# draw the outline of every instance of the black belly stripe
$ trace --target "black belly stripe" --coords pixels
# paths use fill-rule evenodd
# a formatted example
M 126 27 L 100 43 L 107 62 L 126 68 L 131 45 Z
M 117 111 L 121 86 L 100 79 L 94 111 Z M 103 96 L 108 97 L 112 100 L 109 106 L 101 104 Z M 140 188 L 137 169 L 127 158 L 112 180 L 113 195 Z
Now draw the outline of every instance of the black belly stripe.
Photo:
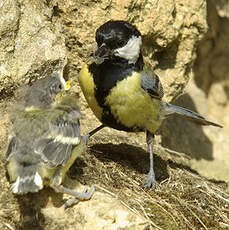
M 101 122 L 106 125 L 115 129 L 130 132 L 134 131 L 135 132 L 140 130 L 136 127 L 130 128 L 125 126 L 125 125 L 118 122 L 112 114 L 109 106 L 105 105 L 105 100 L 109 93 L 111 89 L 117 85 L 117 82 L 121 81 L 129 76 L 134 72 L 138 72 L 143 70 L 143 59 L 141 55 L 138 60 L 135 64 L 129 64 L 126 60 L 118 58 L 117 60 L 105 60 L 102 64 L 98 65 L 92 63 L 89 67 L 89 72 L 92 74 L 95 85 L 95 97 L 100 107 L 104 108 L 103 109 L 102 119 Z

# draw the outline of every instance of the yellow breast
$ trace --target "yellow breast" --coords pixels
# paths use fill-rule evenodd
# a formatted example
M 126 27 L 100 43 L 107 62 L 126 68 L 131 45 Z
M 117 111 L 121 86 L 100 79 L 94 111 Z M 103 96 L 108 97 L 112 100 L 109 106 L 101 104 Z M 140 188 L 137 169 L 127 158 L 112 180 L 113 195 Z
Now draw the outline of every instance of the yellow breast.
M 84 65 L 84 66 L 80 72 L 78 78 L 80 86 L 87 101 L 89 105 L 89 106 L 93 111 L 96 117 L 97 117 L 100 121 L 102 117 L 102 113 L 103 109 L 101 108 L 96 100 L 95 95 L 95 86 L 94 81 L 92 76 L 88 70 L 88 65 Z
M 52 184 L 54 180 L 59 182 L 57 183 L 60 184 L 62 183 L 67 172 L 72 165 L 75 161 L 77 157 L 79 157 L 82 153 L 86 151 L 87 145 L 82 141 L 73 149 L 71 157 L 67 163 L 66 165 L 62 166 L 60 165 L 54 168 L 49 168 L 44 165 L 43 165 L 39 168 L 39 172 L 40 176 L 44 179 L 44 184 L 47 185 Z
M 134 72 L 131 76 L 117 83 L 117 86 L 112 89 L 106 99 L 106 103 L 110 108 L 113 115 L 117 120 L 123 124 L 128 127 L 139 127 L 148 130 L 153 133 L 156 131 L 161 124 L 162 120 L 161 121 L 160 116 L 161 104 L 159 100 L 153 99 L 150 96 L 150 95 L 141 88 L 141 77 L 140 73 Z

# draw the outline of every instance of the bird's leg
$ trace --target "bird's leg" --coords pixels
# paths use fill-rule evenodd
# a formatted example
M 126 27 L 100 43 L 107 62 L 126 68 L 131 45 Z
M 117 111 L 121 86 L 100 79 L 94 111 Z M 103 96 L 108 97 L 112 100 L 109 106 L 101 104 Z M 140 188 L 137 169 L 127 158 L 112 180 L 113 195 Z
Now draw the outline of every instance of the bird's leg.
M 154 138 L 154 134 L 153 134 L 148 131 L 146 133 L 146 141 L 149 148 L 150 160 L 150 169 L 148 174 L 147 177 L 146 181 L 142 185 L 144 189 L 151 188 L 153 191 L 155 188 L 155 175 L 154 171 L 153 154 L 153 148 Z
M 67 208 L 77 204 L 80 200 L 76 198 L 73 198 L 69 199 L 65 202 L 64 207 L 64 209 L 68 209 Z M 83 193 L 84 194 L 85 194 L 89 193 L 90 191 L 88 193 L 88 189 L 86 188 L 84 188 Z M 91 195 L 92 197 L 92 194 Z
M 101 125 L 90 132 L 84 136 L 82 136 L 83 141 L 87 144 L 89 140 L 89 138 L 97 132 L 105 127 L 105 125 L 101 124 L 103 125 Z
M 74 198 L 67 200 L 64 206 L 65 209 L 73 205 L 79 203 L 77 202 L 82 201 L 89 200 L 92 196 L 95 190 L 93 185 L 89 190 L 85 189 L 84 190 L 82 193 L 78 192 L 75 191 L 67 188 L 61 185 L 54 185 L 54 183 L 51 187 L 57 192 L 62 193 L 66 193 L 66 194 L 74 196 Z

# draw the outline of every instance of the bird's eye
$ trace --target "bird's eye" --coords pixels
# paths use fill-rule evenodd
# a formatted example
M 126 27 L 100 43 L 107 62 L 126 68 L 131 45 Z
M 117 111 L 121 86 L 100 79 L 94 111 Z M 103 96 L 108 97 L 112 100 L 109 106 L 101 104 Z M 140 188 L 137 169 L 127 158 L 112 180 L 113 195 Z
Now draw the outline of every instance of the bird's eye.
M 58 86 L 60 90 L 62 89 L 62 85 L 60 83 L 59 86 Z
M 116 43 L 118 47 L 123 47 L 125 45 L 125 41 L 123 40 L 118 40 Z

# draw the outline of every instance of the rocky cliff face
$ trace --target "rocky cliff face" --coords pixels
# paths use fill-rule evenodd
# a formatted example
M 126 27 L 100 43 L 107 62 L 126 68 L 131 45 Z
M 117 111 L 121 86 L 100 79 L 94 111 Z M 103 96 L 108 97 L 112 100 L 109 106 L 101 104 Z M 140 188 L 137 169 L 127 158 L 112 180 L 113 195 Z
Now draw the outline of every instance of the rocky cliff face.
M 229 139 L 228 132 L 229 134 L 229 105 L 228 101 L 229 93 L 229 48 L 228 44 L 229 34 L 229 2 L 225 0 L 223 1 L 214 1 L 208 0 L 207 11 L 208 31 L 204 37 L 197 45 L 197 57 L 194 66 L 194 81 L 190 82 L 186 89 L 186 94 L 180 97 L 176 102 L 177 103 L 198 111 L 205 116 L 224 125 L 224 129 L 217 129 L 210 127 L 199 127 L 177 118 L 169 118 L 164 124 L 162 139 L 162 143 L 167 146 L 180 152 L 188 153 L 193 158 L 189 162 L 196 170 L 206 177 L 229 181 L 229 157 L 228 153 Z
M 215 160 L 212 169 L 210 165 L 209 170 L 214 172 L 204 175 L 229 181 L 228 171 L 229 173 L 229 147 L 229 81 L 229 46 L 228 42 L 229 36 L 229 0 L 212 1 L 208 1 L 208 19 L 209 29 L 206 35 L 198 46 L 197 58 L 195 64 L 194 72 L 196 85 L 204 92 L 207 98 L 206 104 L 208 107 L 208 111 L 211 117 L 224 124 L 224 129 L 213 132 L 208 132 L 209 137 L 213 144 L 213 156 Z M 200 164 L 198 168 L 202 167 Z
M 228 58 L 229 50 L 228 42 L 229 36 L 229 1 L 199 0 L 107 0 L 99 1 L 81 0 L 0 0 L 0 153 L 1 167 L 3 163 L 9 124 L 9 104 L 13 98 L 15 89 L 49 73 L 67 62 L 66 72 L 73 81 L 72 93 L 80 96 L 81 108 L 86 117 L 82 122 L 82 130 L 84 134 L 99 124 L 85 102 L 77 82 L 77 74 L 87 59 L 93 48 L 95 29 L 109 19 L 123 19 L 135 24 L 142 33 L 144 42 L 143 51 L 146 59 L 160 77 L 164 87 L 166 101 L 175 100 L 180 94 L 185 93 L 175 103 L 196 110 L 213 121 L 220 123 L 226 127 L 221 130 L 211 127 L 198 127 L 179 118 L 169 118 L 162 126 L 158 140 L 165 146 L 189 156 L 191 160 L 186 162 L 203 175 L 221 180 L 229 181 L 228 173 L 229 169 L 228 141 L 229 107 L 228 101 L 229 93 L 229 82 L 228 78 L 229 68 Z M 0 167 L 1 179 L 1 197 L 0 228 L 5 229 L 9 223 L 16 228 L 29 229 L 33 223 L 35 228 L 60 229 L 96 229 L 149 229 L 149 227 L 168 229 L 172 226 L 182 229 L 200 229 L 200 223 L 188 212 L 184 214 L 184 206 L 173 196 L 185 194 L 184 199 L 198 200 L 200 205 L 206 208 L 207 197 L 196 197 L 188 192 L 200 185 L 202 178 L 190 178 L 184 167 L 171 161 L 169 156 L 164 157 L 155 156 L 157 178 L 160 184 L 155 198 L 141 190 L 138 184 L 145 173 L 144 166 L 148 168 L 148 160 L 141 149 L 132 146 L 136 145 L 146 149 L 144 135 L 126 134 L 107 129 L 92 140 L 90 154 L 86 152 L 84 164 L 76 163 L 76 174 L 82 174 L 81 182 L 102 184 L 113 191 L 108 197 L 105 193 L 96 193 L 94 200 L 80 204 L 67 212 L 56 208 L 62 205 L 62 196 L 56 196 L 53 192 L 45 191 L 16 201 L 9 193 L 9 186 L 6 181 L 4 168 Z M 221 229 L 220 223 L 226 222 L 220 214 L 216 222 L 212 221 L 215 217 L 206 217 L 205 225 Z M 139 155 L 128 155 L 129 152 L 140 152 L 143 156 L 141 163 Z M 71 187 L 75 186 L 75 181 L 66 183 Z M 223 206 L 215 197 L 213 203 Z M 127 156 L 120 160 L 120 152 Z M 125 202 L 119 202 L 118 193 Z M 203 211 L 196 215 L 202 217 Z M 176 209 L 179 202 L 181 209 Z M 54 204 L 49 205 L 50 198 Z M 107 153 L 105 158 L 100 156 Z M 84 213 L 91 208 L 91 212 Z M 206 187 L 205 193 L 210 190 Z M 166 196 L 163 191 L 169 192 Z M 14 217 L 10 218 L 13 211 Z M 115 144 L 110 146 L 108 142 Z M 163 210 L 169 210 L 166 214 Z
M 1 38 L 0 43 L 0 47 L 1 51 L 0 56 L 0 85 L 1 99 L 11 94 L 18 84 L 28 82 L 30 79 L 43 74 L 51 69 L 66 57 L 66 48 L 64 44 L 64 38 L 61 33 L 61 25 L 52 21 L 53 9 L 48 7 L 45 1 L 25 1 L 5 0 L 0 2 L 0 13 L 1 17 L 0 28 L 0 34 Z
M 92 49 L 92 45 L 96 28 L 109 19 L 122 19 L 127 20 L 136 25 L 142 33 L 145 39 L 145 54 L 166 83 L 166 99 L 170 100 L 175 96 L 180 94 L 191 75 L 192 66 L 195 56 L 195 45 L 207 30 L 206 15 L 206 4 L 205 0 L 197 1 L 166 0 L 160 1 L 132 1 L 128 0 L 122 1 L 110 1 L 108 0 L 96 2 L 92 1 L 36 1 L 5 0 L 0 3 L 0 13 L 1 17 L 0 28 L 1 41 L 0 44 L 1 51 L 0 62 L 0 91 L 2 97 L 11 93 L 16 85 L 38 75 L 45 73 L 55 66 L 61 63 L 67 57 L 69 61 L 70 76 L 76 76 L 78 71 L 84 63 Z

